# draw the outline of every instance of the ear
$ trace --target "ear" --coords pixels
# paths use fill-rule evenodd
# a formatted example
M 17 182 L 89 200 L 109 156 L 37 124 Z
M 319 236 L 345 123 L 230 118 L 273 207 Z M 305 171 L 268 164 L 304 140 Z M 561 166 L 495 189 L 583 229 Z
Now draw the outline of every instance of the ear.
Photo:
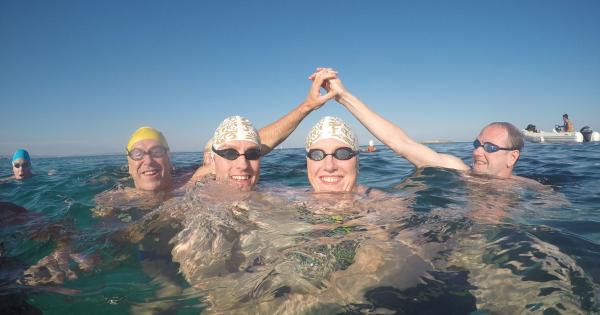
M 520 151 L 516 150 L 512 150 L 514 151 L 510 151 L 507 162 L 507 167 L 510 168 L 514 167 L 520 156 Z

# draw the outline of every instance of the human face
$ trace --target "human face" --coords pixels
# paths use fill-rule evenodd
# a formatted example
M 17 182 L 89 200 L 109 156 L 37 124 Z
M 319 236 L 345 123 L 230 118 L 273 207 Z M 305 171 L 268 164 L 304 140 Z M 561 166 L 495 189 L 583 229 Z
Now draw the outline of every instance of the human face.
M 502 150 L 492 153 L 486 152 L 482 146 L 481 146 L 473 150 L 473 170 L 475 173 L 486 174 L 498 177 L 505 178 L 512 176 L 512 170 L 517 161 L 520 154 L 518 150 Z M 488 142 L 504 148 L 510 146 L 508 139 L 508 133 L 504 127 L 496 125 L 491 125 L 481 131 L 477 139 L 482 143 Z
M 15 179 L 21 180 L 31 176 L 32 175 L 31 170 L 31 163 L 23 158 L 19 158 L 19 159 L 13 161 L 12 163 L 12 167 Z M 18 165 L 20 167 L 14 167 Z
M 259 179 L 260 171 L 260 159 L 252 160 L 248 160 L 245 155 L 241 155 L 236 160 L 228 160 L 216 154 L 213 154 L 213 158 L 216 175 L 217 180 L 226 183 L 243 191 L 248 191 L 253 190 Z M 233 140 L 225 144 L 218 148 L 219 150 L 232 149 L 236 150 L 238 153 L 243 154 L 248 150 L 253 149 L 260 149 L 259 145 L 253 142 L 244 140 Z
M 171 176 L 171 169 L 172 167 L 168 153 L 161 157 L 153 157 L 149 154 L 145 154 L 141 160 L 136 161 L 128 157 L 128 161 L 129 173 L 133 179 L 137 189 L 149 191 L 156 191 L 169 189 L 172 183 Z M 138 141 L 132 146 L 132 150 L 137 149 L 147 152 L 154 148 L 161 145 L 158 141 L 147 139 Z
M 358 170 L 358 158 L 355 156 L 348 160 L 338 160 L 331 155 L 328 155 L 323 159 L 317 162 L 307 158 L 307 170 L 309 182 L 315 192 L 349 192 L 354 189 L 356 182 Z M 348 147 L 348 145 L 336 139 L 324 139 L 316 142 L 310 146 L 309 150 L 316 149 L 322 150 L 328 154 L 332 153 L 339 148 Z

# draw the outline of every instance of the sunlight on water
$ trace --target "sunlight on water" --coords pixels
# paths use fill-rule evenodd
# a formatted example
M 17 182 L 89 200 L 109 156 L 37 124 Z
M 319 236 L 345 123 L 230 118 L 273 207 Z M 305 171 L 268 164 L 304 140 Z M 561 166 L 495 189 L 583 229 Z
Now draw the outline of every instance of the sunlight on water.
M 467 314 L 477 311 L 503 314 L 540 313 L 584 314 L 598 312 L 600 243 L 598 207 L 600 203 L 600 145 L 527 145 L 515 173 L 541 182 L 544 186 L 496 180 L 430 168 L 415 171 L 407 162 L 386 149 L 360 156 L 360 183 L 386 192 L 375 197 L 310 194 L 302 149 L 278 150 L 263 159 L 260 189 L 252 193 L 234 192 L 215 184 L 180 189 L 172 195 L 156 196 L 125 193 L 132 184 L 128 177 L 123 156 L 33 159 L 36 177 L 24 182 L 0 183 L 0 201 L 21 205 L 24 209 L 2 204 L 0 298 L 18 313 L 66 314 L 146 313 L 185 314 L 212 313 L 286 313 Z M 176 176 L 184 177 L 199 164 L 200 153 L 175 153 Z M 433 144 L 434 149 L 470 160 L 469 144 Z M 58 248 L 62 254 L 39 265 L 38 261 Z

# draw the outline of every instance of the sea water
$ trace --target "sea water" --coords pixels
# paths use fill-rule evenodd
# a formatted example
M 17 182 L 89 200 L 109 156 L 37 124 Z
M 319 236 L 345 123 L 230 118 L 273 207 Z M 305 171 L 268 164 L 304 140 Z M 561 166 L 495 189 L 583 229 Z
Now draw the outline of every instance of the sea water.
M 9 298 L 21 314 L 40 310 L 45 314 L 123 314 L 147 312 L 189 314 L 217 311 L 228 313 L 342 313 L 423 314 L 516 313 L 565 314 L 598 312 L 600 244 L 600 144 L 532 144 L 527 143 L 514 173 L 537 181 L 540 185 L 500 181 L 434 168 L 418 170 L 386 148 L 360 155 L 359 183 L 382 192 L 378 197 L 316 197 L 310 194 L 303 149 L 275 150 L 262 159 L 259 191 L 250 195 L 220 194 L 217 186 L 178 189 L 170 199 L 156 203 L 130 203 L 115 197 L 111 205 L 118 219 L 106 220 L 97 214 L 102 194 L 134 185 L 128 176 L 125 155 L 33 158 L 34 177 L 23 182 L 9 181 L 0 184 L 0 200 L 27 208 L 28 214 L 19 218 L 2 216 L 1 234 L 0 298 Z M 64 238 L 74 253 L 90 259 L 91 268 L 83 270 L 72 256 L 66 269 L 73 271 L 60 284 L 44 283 L 33 286 L 23 280 L 23 272 L 59 247 Z M 173 153 L 172 160 L 177 178 L 186 178 L 201 162 L 201 153 Z M 430 145 L 434 150 L 459 156 L 469 165 L 472 145 L 465 143 Z M 1 159 L 0 177 L 10 176 L 9 159 Z M 160 237 L 169 250 L 151 248 Z M 172 232 L 161 234 L 166 227 Z

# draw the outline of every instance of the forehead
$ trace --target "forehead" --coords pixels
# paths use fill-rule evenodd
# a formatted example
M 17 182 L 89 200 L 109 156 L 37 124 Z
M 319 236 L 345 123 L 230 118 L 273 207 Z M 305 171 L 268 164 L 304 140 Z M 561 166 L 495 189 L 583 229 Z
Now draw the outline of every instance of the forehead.
M 19 158 L 17 159 L 12 162 L 13 164 L 15 163 L 19 163 L 21 164 L 27 162 L 24 158 Z
M 345 143 L 337 139 L 330 138 L 328 139 L 322 139 L 317 141 L 310 146 L 309 149 L 320 149 L 324 150 L 331 149 L 335 150 L 335 149 L 343 147 L 350 147 Z
M 492 125 L 483 129 L 477 138 L 482 142 L 489 142 L 500 145 L 505 145 L 508 141 L 508 133 L 504 127 L 497 125 Z
M 156 146 L 160 146 L 161 145 L 159 141 L 151 139 L 144 139 L 146 140 L 141 140 L 135 143 L 132 147 L 132 149 L 140 149 L 147 150 Z
M 227 142 L 218 148 L 216 148 L 220 150 L 223 149 L 237 149 L 237 150 L 249 148 L 254 148 L 259 146 L 258 144 L 252 141 L 244 140 L 234 140 Z

